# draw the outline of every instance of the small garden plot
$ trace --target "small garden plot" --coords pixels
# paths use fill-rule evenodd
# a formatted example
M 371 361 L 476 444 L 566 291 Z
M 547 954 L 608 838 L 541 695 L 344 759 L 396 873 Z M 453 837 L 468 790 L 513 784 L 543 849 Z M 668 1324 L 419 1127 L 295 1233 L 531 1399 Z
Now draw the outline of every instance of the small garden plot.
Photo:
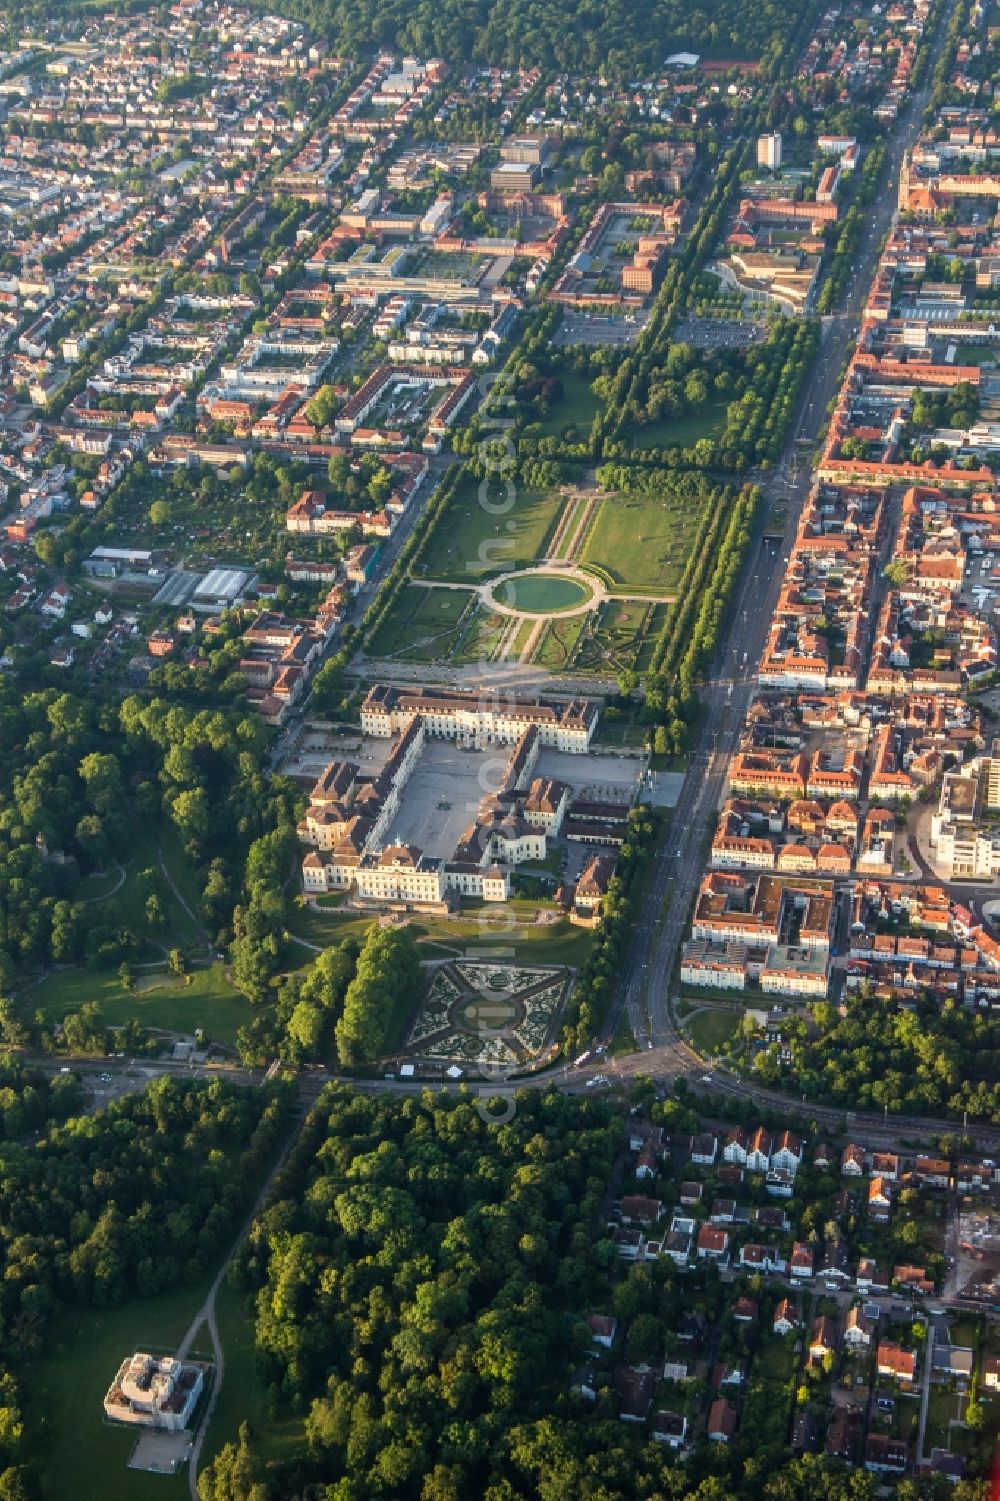
M 561 620 L 552 619 L 545 627 L 533 657 L 533 661 L 554 671 L 567 670 L 571 664 L 577 644 L 586 627 L 587 615 L 578 615 Z
M 609 600 L 602 607 L 596 620 L 591 621 L 581 640 L 574 664 L 577 668 L 615 673 L 634 666 L 641 644 L 647 637 L 654 611 L 663 608 L 638 600 Z
M 460 989 L 444 970 L 440 969 L 435 974 L 430 989 L 410 1030 L 408 1044 L 412 1045 L 439 1032 L 448 1025 L 450 1008 L 460 995 Z
M 568 991 L 569 973 L 561 968 L 503 965 L 456 960 L 436 968 L 427 994 L 407 1038 L 406 1051 L 428 1059 L 470 1064 L 499 1064 L 521 1067 L 540 1057 L 550 1040 Z
M 463 634 L 454 649 L 450 660 L 458 664 L 469 664 L 481 661 L 492 661 L 503 639 L 511 630 L 511 618 L 480 607 L 467 624 Z
M 492 967 L 484 964 L 466 961 L 457 961 L 454 967 L 456 972 L 468 987 L 481 991 L 498 991 L 512 994 L 536 982 L 545 975 L 545 971 L 531 967 L 497 966 Z

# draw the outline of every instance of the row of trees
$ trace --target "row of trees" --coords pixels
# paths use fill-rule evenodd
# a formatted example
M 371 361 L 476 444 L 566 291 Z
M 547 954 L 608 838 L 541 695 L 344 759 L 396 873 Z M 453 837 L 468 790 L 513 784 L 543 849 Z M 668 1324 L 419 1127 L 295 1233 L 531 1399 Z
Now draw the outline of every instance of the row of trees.
M 789 0 L 768 0 L 749 11 L 732 0 L 718 0 L 710 7 L 685 5 L 678 0 L 657 0 L 643 11 L 618 3 L 583 21 L 560 0 L 500 6 L 493 0 L 450 0 L 434 5 L 421 0 L 414 6 L 395 0 L 350 4 L 345 0 L 295 0 L 291 10 L 328 37 L 337 54 L 350 56 L 384 47 L 425 56 L 442 56 L 453 62 L 473 62 L 598 74 L 620 81 L 637 77 L 645 68 L 660 69 L 665 46 L 720 47 L 730 56 L 762 58 L 766 67 L 777 56 L 799 13 Z
M 652 848 L 656 827 L 655 818 L 647 804 L 639 804 L 630 812 L 616 870 L 602 905 L 602 913 L 594 944 L 580 973 L 564 1018 L 563 1045 L 565 1054 L 572 1056 L 591 1042 L 605 1019 L 608 1007 L 617 987 L 621 963 L 629 944 L 638 888 Z
M 432 535 L 445 512 L 464 473 L 464 466 L 453 465 L 438 488 L 427 502 L 411 534 L 392 567 L 384 579 L 375 598 L 364 614 L 361 625 L 366 641 L 370 641 L 387 618 L 398 597 L 415 573 Z
M 334 1029 L 338 1056 L 343 1067 L 361 1066 L 373 1062 L 384 1052 L 394 1016 L 409 1011 L 421 985 L 421 971 L 412 927 L 382 928 L 373 923 L 369 928 L 358 958 L 356 971 L 344 994 L 343 1009 Z
M 660 722 L 654 733 L 654 748 L 661 753 L 683 750 L 698 703 L 697 682 L 718 648 L 723 627 L 754 532 L 755 519 L 761 502 L 761 490 L 754 486 L 743 488 L 730 511 L 720 504 L 708 513 L 685 570 L 675 603 L 657 643 L 644 687 L 647 715 Z

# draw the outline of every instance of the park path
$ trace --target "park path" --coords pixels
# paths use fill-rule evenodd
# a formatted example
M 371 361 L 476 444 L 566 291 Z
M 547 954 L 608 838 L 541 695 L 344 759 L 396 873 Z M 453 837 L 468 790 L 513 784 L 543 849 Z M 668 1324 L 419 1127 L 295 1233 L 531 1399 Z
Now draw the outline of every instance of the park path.
M 529 663 L 539 643 L 542 634 L 548 622 L 547 618 L 541 617 L 533 626 L 520 654 L 520 660 Z
M 567 561 L 575 561 L 588 531 L 597 503 L 597 496 L 591 496 L 586 501 L 581 513 L 574 516 L 573 532 L 566 549 L 564 556 Z
M 195 929 L 196 935 L 207 951 L 211 952 L 212 947 L 207 933 L 197 915 L 181 892 L 167 865 L 162 847 L 158 843 L 157 848 L 157 855 L 161 871 L 174 898 L 190 919 Z
M 212 1347 L 215 1370 L 207 1402 L 189 1453 L 188 1473 L 191 1501 L 199 1501 L 197 1483 L 200 1454 L 222 1389 L 225 1372 L 224 1352 L 215 1317 L 216 1298 L 224 1277 L 268 1197 L 274 1181 L 284 1165 L 293 1144 L 297 1140 L 307 1107 L 303 1107 L 296 1115 L 295 1122 L 246 1219 L 216 1275 L 201 1306 L 196 1313 L 176 1352 L 178 1360 L 186 1358 L 202 1325 L 207 1327 Z
M 107 900 L 118 892 L 124 883 L 127 872 L 127 868 L 118 861 L 115 866 L 117 874 L 115 884 L 106 891 L 95 896 L 82 898 L 81 905 L 88 905 Z

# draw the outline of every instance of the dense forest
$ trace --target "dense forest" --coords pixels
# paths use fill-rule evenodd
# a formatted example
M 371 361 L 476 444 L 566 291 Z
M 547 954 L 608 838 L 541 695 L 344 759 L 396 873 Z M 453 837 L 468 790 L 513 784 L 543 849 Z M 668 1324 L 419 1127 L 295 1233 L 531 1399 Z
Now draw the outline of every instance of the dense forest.
M 212 710 L 192 710 L 157 699 L 106 704 L 54 689 L 23 693 L 18 684 L 3 678 L 0 693 L 0 996 L 8 989 L 16 970 L 62 963 L 116 964 L 136 955 L 137 940 L 111 899 L 90 914 L 78 900 L 81 876 L 131 860 L 139 832 L 170 830 L 197 871 L 202 890 L 200 917 L 213 940 L 229 942 L 236 907 L 259 949 L 282 925 L 285 908 L 281 890 L 294 846 L 295 794 L 289 784 L 264 776 L 267 730 L 257 716 Z M 149 897 L 157 899 L 155 871 L 149 871 Z
M 610 1102 L 523 1093 L 512 1120 L 490 1126 L 473 1098 L 433 1096 L 392 1100 L 334 1087 L 321 1096 L 235 1269 L 236 1282 L 255 1307 L 258 1368 L 276 1414 L 297 1413 L 305 1422 L 301 1454 L 274 1467 L 264 1465 L 246 1428 L 199 1479 L 201 1501 L 272 1501 L 321 1496 L 326 1501 L 470 1501 L 660 1498 L 670 1501 L 873 1501 L 876 1479 L 811 1457 L 795 1460 L 762 1414 L 731 1448 L 700 1442 L 685 1465 L 675 1465 L 644 1430 L 619 1421 L 613 1397 L 590 1404 L 570 1392 L 570 1373 L 588 1345 L 584 1313 L 610 1307 L 627 1323 L 632 1354 L 649 1332 L 653 1345 L 692 1307 L 718 1317 L 721 1284 L 699 1272 L 679 1283 L 668 1260 L 618 1275 L 614 1247 L 605 1237 L 608 1192 L 622 1140 L 621 1117 Z M 985 1488 L 971 1483 L 951 1491 L 957 1501 L 985 1501 Z M 896 1494 L 904 1501 L 935 1493 L 906 1480 Z
M 599 5 L 589 0 L 514 0 L 502 5 L 495 0 L 448 0 L 442 4 L 409 4 L 401 0 L 295 0 L 288 8 L 331 39 L 336 50 L 353 55 L 383 46 L 426 56 L 507 66 L 556 67 L 579 71 L 599 70 L 611 77 L 632 77 L 644 68 L 659 66 L 668 53 L 683 46 L 714 56 L 755 60 L 781 43 L 801 9 L 789 0 L 762 0 L 750 7 L 733 0 L 715 0 L 711 6 L 677 0 L 659 0 L 639 8 L 625 0 L 612 0 Z
M 162 1078 L 140 1094 L 127 1095 L 94 1116 L 72 1116 L 31 1141 L 0 1142 L 0 1501 L 17 1501 L 32 1494 L 31 1475 L 19 1461 L 23 1424 L 13 1367 L 42 1349 L 48 1320 L 62 1305 L 109 1307 L 203 1277 L 231 1242 L 235 1225 L 276 1148 L 288 1118 L 285 1093 L 241 1090 L 219 1081 L 206 1085 Z M 36 1129 L 46 1120 L 58 1120 L 78 1098 L 78 1085 L 69 1077 L 46 1086 L 8 1060 L 0 1065 L 0 1099 L 7 1128 Z
M 959 1002 L 918 999 L 908 1009 L 880 999 L 864 984 L 838 1008 L 827 1002 L 815 1003 L 806 1014 L 790 1019 L 785 1052 L 775 1043 L 755 1051 L 753 1030 L 748 1028 L 734 1044 L 734 1052 L 753 1057 L 753 1071 L 767 1083 L 792 1088 L 804 1098 L 860 1110 L 885 1109 L 895 1114 L 969 1116 L 996 1123 L 1000 1118 L 1000 1021 L 989 1014 L 967 1012 Z

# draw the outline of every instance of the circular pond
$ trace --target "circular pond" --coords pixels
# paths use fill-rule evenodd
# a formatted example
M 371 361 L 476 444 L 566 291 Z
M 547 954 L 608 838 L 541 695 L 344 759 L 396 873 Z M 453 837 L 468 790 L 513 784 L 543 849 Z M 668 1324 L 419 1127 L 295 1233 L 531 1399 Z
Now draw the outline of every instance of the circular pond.
M 592 599 L 592 590 L 577 578 L 563 577 L 556 574 L 532 571 L 519 575 L 509 575 L 492 590 L 495 601 L 509 610 L 527 614 L 550 615 L 578 609 Z

